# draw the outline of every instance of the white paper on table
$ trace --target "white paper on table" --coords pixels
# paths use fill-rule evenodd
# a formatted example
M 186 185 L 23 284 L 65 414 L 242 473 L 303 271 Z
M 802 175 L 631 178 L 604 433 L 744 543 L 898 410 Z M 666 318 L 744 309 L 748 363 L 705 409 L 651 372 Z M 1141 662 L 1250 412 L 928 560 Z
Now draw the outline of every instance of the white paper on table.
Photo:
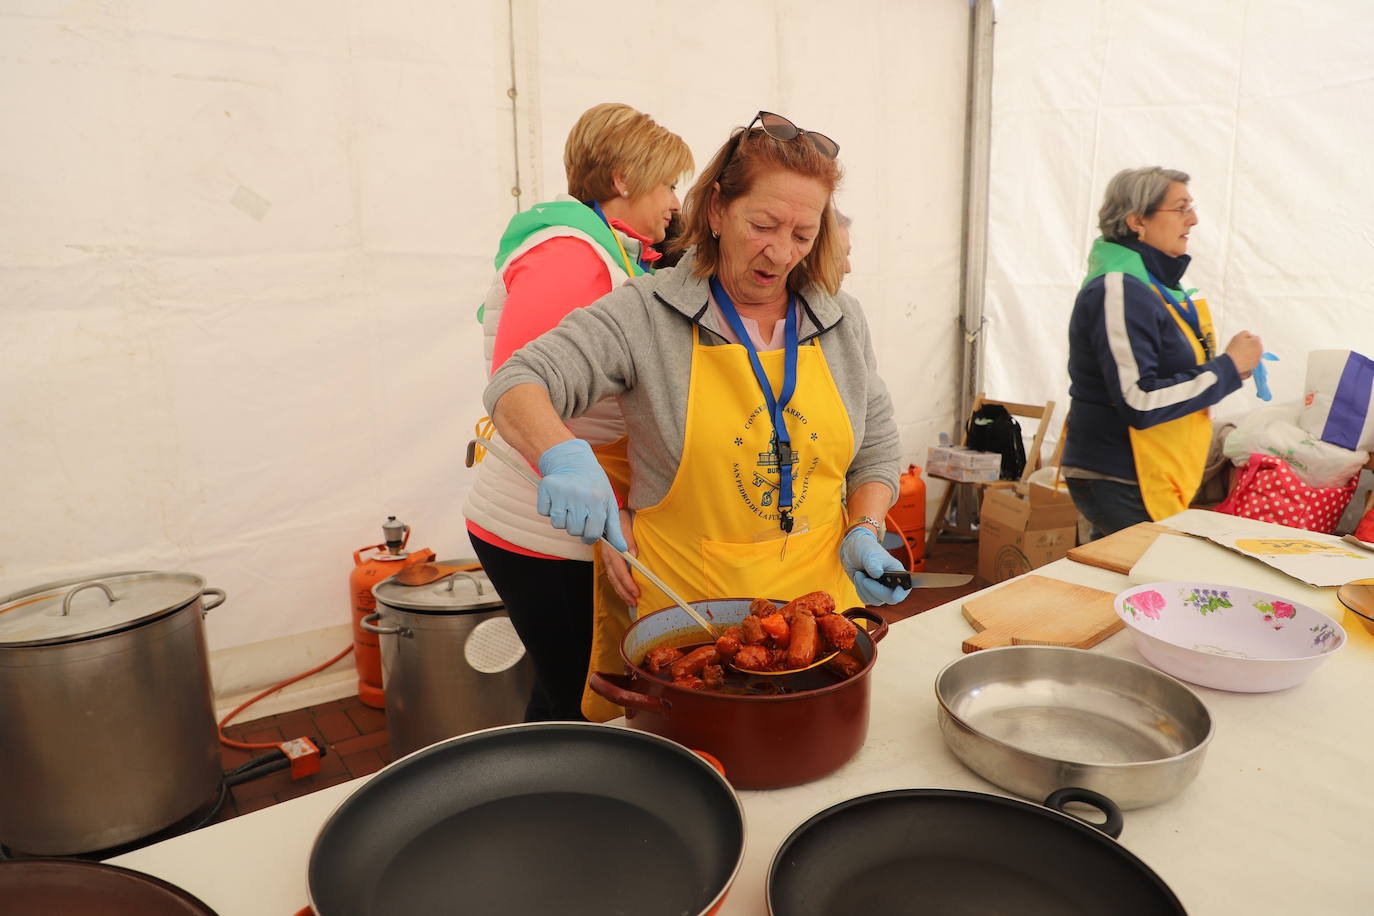
M 1204 510 L 1188 510 L 1158 522 L 1174 529 L 1206 538 L 1222 546 L 1252 558 L 1312 586 L 1323 587 L 1339 586 L 1355 580 L 1374 577 L 1374 554 L 1347 543 L 1342 538 Z

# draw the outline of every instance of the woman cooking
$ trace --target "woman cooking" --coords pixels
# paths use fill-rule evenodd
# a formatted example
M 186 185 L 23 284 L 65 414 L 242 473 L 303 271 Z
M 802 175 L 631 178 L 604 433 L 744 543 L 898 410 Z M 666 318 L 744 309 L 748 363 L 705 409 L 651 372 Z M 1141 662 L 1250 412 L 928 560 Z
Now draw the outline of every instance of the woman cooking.
M 590 303 L 631 277 L 644 274 L 660 256 L 651 246 L 663 240 L 669 221 L 680 209 L 674 183 L 693 169 L 692 154 L 683 140 L 630 106 L 610 103 L 592 107 L 577 120 L 566 141 L 564 159 L 571 197 L 538 205 L 513 217 L 501 239 L 496 274 L 482 308 L 489 371 L 500 367 L 513 352 L 555 325 L 568 313 Z M 615 615 L 620 599 L 595 569 L 592 549 L 553 531 L 537 513 L 527 485 L 499 461 L 483 461 L 464 510 L 473 547 L 529 653 L 535 673 L 534 691 L 526 714 L 528 720 L 579 719 L 592 641 L 594 613 Z M 609 399 L 585 411 L 571 426 L 595 450 L 623 494 L 628 487 L 623 421 L 617 404 Z
M 720 149 L 687 196 L 683 214 L 685 255 L 677 268 L 632 281 L 564 319 L 558 327 L 519 350 L 495 374 L 484 396 L 498 430 L 540 471 L 539 508 L 555 526 L 590 542 L 604 534 L 619 548 L 631 537 L 641 559 L 687 601 L 729 596 L 793 598 L 817 589 L 830 591 L 839 607 L 899 602 L 908 592 L 877 580 L 902 566 L 881 547 L 882 521 L 896 494 L 900 445 L 887 390 L 878 375 L 869 330 L 859 303 L 839 289 L 843 266 L 831 197 L 840 177 L 837 143 L 762 111 Z M 629 435 L 631 529 L 622 534 L 614 492 L 587 443 L 570 435 L 564 422 L 609 395 L 619 398 Z M 647 612 L 672 604 L 658 589 L 618 566 L 619 588 Z
M 1215 338 L 1207 301 L 1182 285 L 1190 230 L 1199 222 L 1185 173 L 1155 166 L 1121 171 L 1110 180 L 1099 215 L 1100 238 L 1093 243 L 1086 277 L 1076 300 L 1069 325 L 1070 412 L 1063 461 L 1064 474 L 1074 503 L 1092 525 L 1094 539 L 1142 521 L 1163 518 L 1186 509 L 1200 485 L 1212 434 L 1208 408 L 1239 388 L 1258 364 L 1263 348 L 1259 337 L 1244 330 L 1233 337 L 1222 354 L 1215 353 Z

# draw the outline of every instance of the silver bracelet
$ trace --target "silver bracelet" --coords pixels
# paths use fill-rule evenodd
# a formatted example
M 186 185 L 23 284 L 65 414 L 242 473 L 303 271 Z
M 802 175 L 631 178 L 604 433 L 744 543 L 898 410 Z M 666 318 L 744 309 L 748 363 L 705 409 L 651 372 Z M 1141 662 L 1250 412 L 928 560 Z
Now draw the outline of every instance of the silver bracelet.
M 846 532 L 846 535 L 855 528 L 861 525 L 871 527 L 878 541 L 881 545 L 885 532 L 884 525 L 878 520 L 870 516 L 865 515 L 853 520 Z

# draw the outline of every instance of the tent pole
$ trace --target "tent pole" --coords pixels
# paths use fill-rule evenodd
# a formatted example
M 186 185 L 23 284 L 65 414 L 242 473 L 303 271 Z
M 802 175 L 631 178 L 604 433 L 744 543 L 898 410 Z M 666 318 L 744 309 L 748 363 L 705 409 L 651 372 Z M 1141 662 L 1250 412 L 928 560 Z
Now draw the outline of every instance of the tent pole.
M 966 421 L 977 393 L 983 389 L 983 354 L 984 300 L 987 246 L 988 196 L 993 70 L 994 0 L 970 0 L 971 14 L 970 21 L 966 118 L 960 336 L 960 386 L 956 403 L 956 416 L 961 427 Z M 961 488 L 957 511 L 961 527 L 967 528 L 972 512 L 964 491 L 971 488 Z M 957 431 L 955 441 L 961 441 Z

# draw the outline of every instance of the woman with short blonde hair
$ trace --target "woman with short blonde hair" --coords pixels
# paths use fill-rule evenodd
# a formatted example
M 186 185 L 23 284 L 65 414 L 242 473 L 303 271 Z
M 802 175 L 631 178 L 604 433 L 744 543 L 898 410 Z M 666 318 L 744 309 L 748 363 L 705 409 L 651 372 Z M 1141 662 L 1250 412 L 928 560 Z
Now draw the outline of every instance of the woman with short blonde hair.
M 583 112 L 568 135 L 564 158 L 570 196 L 540 204 L 513 217 L 502 235 L 496 259 L 497 270 L 481 309 L 489 374 L 571 312 L 581 309 L 633 277 L 652 273 L 661 254 L 654 249 L 680 205 L 674 185 L 694 167 L 686 142 L 645 114 L 623 104 L 606 102 Z M 550 530 L 547 521 L 537 513 L 533 495 L 520 477 L 496 460 L 483 460 L 464 508 L 471 542 L 531 657 L 535 674 L 534 692 L 526 714 L 528 720 L 584 718 L 583 691 L 592 652 L 594 615 L 627 620 L 628 613 L 609 585 L 597 586 L 599 569 L 591 547 Z M 616 401 L 609 399 L 594 404 L 568 427 L 590 444 L 623 495 L 628 488 L 624 440 L 625 422 Z M 601 706 L 595 717 L 606 718 L 619 713 Z

